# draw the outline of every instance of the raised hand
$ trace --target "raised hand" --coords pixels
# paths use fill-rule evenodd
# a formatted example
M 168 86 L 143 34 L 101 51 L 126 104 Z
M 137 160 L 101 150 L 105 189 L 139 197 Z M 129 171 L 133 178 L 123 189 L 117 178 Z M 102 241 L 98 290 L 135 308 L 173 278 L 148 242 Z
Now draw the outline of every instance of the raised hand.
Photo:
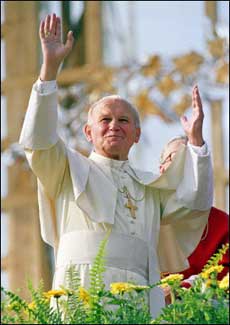
M 58 71 L 59 66 L 64 59 L 70 52 L 73 45 L 74 39 L 72 31 L 68 31 L 66 43 L 64 45 L 61 39 L 61 19 L 54 14 L 51 15 L 48 15 L 45 19 L 41 21 L 40 26 L 39 33 L 40 37 L 43 56 L 43 63 L 40 76 L 41 80 L 51 80 L 55 79 Z
M 193 89 L 192 94 L 192 105 L 193 109 L 191 118 L 188 120 L 186 116 L 182 116 L 181 119 L 181 123 L 190 143 L 197 146 L 202 146 L 204 143 L 202 133 L 204 114 L 202 104 L 197 84 Z

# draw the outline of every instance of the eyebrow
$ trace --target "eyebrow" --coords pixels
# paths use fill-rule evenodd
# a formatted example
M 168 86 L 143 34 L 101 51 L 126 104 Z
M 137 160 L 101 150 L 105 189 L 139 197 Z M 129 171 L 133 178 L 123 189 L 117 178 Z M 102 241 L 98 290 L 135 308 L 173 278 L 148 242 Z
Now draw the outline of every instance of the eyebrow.
M 103 112 L 99 114 L 99 118 L 104 117 L 110 117 L 112 116 L 108 113 L 103 113 Z M 119 118 L 124 118 L 128 119 L 131 117 L 128 115 L 122 115 L 117 118 L 121 119 Z
M 125 118 L 129 119 L 131 117 L 129 116 L 123 115 L 118 118 Z

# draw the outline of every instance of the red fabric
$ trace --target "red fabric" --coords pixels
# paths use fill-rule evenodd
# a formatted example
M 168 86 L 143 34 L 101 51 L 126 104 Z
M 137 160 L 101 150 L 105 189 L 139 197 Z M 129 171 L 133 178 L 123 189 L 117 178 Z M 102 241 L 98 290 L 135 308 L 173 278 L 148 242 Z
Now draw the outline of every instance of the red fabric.
M 192 253 L 188 259 L 191 268 L 185 270 L 179 273 L 184 274 L 184 279 L 201 272 L 203 267 L 213 254 L 215 254 L 222 245 L 229 242 L 228 221 L 229 217 L 225 212 L 218 209 L 213 206 L 210 211 L 208 222 L 208 233 L 207 230 L 207 225 L 201 238 L 205 238 L 200 241 L 194 252 Z M 222 260 L 219 264 L 228 264 L 228 268 L 226 265 L 223 271 L 219 274 L 218 279 L 222 279 L 227 273 L 229 270 L 229 251 L 227 251 Z M 207 232 L 207 236 L 205 237 L 206 232 Z
M 191 287 L 191 284 L 185 281 L 182 281 L 181 283 L 181 287 L 188 289 Z

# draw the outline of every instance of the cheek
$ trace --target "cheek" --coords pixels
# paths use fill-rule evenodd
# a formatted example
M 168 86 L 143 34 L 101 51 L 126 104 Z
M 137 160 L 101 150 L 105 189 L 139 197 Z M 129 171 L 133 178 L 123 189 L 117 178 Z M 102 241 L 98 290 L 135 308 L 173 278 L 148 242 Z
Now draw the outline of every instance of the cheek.
M 97 141 L 102 137 L 103 137 L 106 132 L 106 127 L 104 126 L 100 126 L 98 127 L 93 129 L 91 135 L 92 135 L 92 139 L 95 141 Z
M 134 129 L 131 129 L 129 128 L 126 133 L 127 133 L 130 140 L 130 142 L 134 142 L 138 141 L 139 137 L 139 135 L 137 133 L 136 129 L 132 128 Z

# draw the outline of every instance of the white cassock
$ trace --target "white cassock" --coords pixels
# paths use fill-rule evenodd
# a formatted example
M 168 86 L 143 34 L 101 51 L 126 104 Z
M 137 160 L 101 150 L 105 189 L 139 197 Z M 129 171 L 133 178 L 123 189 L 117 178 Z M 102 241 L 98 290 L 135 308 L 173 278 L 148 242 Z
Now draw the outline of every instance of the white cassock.
M 89 271 L 101 240 L 105 237 L 106 231 L 112 229 L 106 252 L 106 270 L 104 276 L 105 284 L 108 289 L 111 282 L 122 282 L 133 281 L 143 285 L 156 282 L 160 279 L 160 272 L 178 272 L 188 267 L 187 257 L 192 253 L 200 239 L 208 218 L 209 210 L 212 205 L 213 194 L 211 161 L 206 144 L 200 148 L 189 145 L 185 146 L 179 151 L 170 167 L 164 175 L 158 176 L 132 168 L 128 160 L 124 161 L 113 160 L 99 155 L 94 152 L 87 158 L 66 146 L 57 134 L 57 90 L 55 81 L 42 83 L 38 81 L 34 84 L 19 143 L 24 147 L 28 161 L 34 173 L 38 179 L 38 192 L 41 232 L 43 240 L 54 247 L 56 266 L 53 284 L 53 288 L 57 289 L 60 284 L 64 284 L 64 277 L 65 271 L 70 262 L 75 264 L 80 273 L 82 285 L 87 287 L 89 283 Z M 164 296 L 160 287 L 150 291 L 150 310 L 154 318 L 159 314 L 164 304 Z M 131 201 L 137 206 L 134 219 L 129 208 L 125 207 L 127 199 L 123 193 L 124 185 L 135 200 Z M 164 225 L 164 231 L 159 238 L 160 224 Z

